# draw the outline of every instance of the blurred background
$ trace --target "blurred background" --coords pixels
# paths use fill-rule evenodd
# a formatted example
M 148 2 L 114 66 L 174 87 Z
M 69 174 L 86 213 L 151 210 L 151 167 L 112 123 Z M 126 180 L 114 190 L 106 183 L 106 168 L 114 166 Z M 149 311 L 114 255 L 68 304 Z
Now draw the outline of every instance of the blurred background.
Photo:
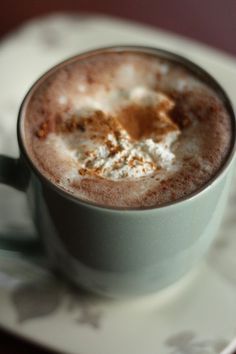
M 58 12 L 87 13 L 100 13 L 128 19 L 157 27 L 183 35 L 200 41 L 228 52 L 236 55 L 236 0 L 206 0 L 202 1 L 196 0 L 118 0 L 44 0 L 1 0 L 0 11 L 0 34 L 1 38 L 5 34 L 29 19 L 50 13 Z

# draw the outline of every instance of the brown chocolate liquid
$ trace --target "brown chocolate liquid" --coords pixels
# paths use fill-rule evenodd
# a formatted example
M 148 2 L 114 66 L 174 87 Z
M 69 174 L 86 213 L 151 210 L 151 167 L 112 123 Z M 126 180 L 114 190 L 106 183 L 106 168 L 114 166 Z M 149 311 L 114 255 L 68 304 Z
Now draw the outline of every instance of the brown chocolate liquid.
M 99 205 L 120 208 L 141 208 L 157 206 L 172 202 L 189 195 L 201 188 L 216 174 L 228 154 L 232 137 L 230 117 L 222 101 L 215 92 L 182 66 L 151 55 L 125 51 L 121 53 L 103 53 L 66 64 L 51 75 L 36 88 L 30 100 L 25 114 L 24 125 L 25 144 L 32 161 L 41 172 L 54 183 L 76 197 Z M 97 95 L 101 91 L 104 98 L 114 90 L 122 91 L 141 86 L 164 94 L 175 103 L 168 111 L 171 119 L 170 130 L 176 125 L 180 131 L 178 138 L 171 148 L 175 156 L 175 161 L 172 169 L 159 168 L 147 175 L 137 178 L 126 177 L 117 179 L 105 178 L 82 169 L 71 160 L 69 148 L 77 147 L 75 136 L 82 137 L 88 127 L 78 113 L 86 104 L 86 108 L 92 109 L 90 124 L 104 135 L 114 128 L 115 123 L 109 119 L 110 114 L 104 114 L 102 108 L 93 108 L 93 101 L 104 103 Z M 119 123 L 135 141 L 154 136 L 154 122 L 156 113 L 148 105 L 144 108 L 130 104 L 125 106 L 118 118 Z M 58 144 L 58 137 L 66 141 L 66 145 Z

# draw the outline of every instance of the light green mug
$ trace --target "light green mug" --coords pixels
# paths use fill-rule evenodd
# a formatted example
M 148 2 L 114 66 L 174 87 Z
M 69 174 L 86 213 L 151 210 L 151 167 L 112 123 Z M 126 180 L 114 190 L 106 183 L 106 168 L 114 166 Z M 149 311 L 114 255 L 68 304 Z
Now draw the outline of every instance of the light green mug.
M 33 218 L 40 237 L 43 242 L 49 260 L 53 267 L 58 270 L 74 283 L 87 289 L 105 295 L 115 297 L 133 296 L 157 291 L 171 284 L 188 272 L 199 261 L 209 248 L 221 220 L 227 198 L 233 167 L 233 158 L 235 150 L 235 118 L 230 101 L 220 86 L 212 77 L 199 67 L 186 59 L 174 54 L 155 48 L 127 46 L 119 46 L 102 49 L 79 55 L 68 60 L 51 69 L 36 82 L 25 97 L 20 110 L 18 120 L 18 139 L 20 150 L 20 158 L 15 160 L 4 156 L 0 156 L 0 182 L 10 185 L 26 192 Z M 55 71 L 81 58 L 107 51 L 123 51 L 126 50 L 154 54 L 160 58 L 167 59 L 185 66 L 214 89 L 222 99 L 229 113 L 232 123 L 232 139 L 229 153 L 220 169 L 205 186 L 195 193 L 175 202 L 158 207 L 130 210 L 103 207 L 76 198 L 62 190 L 46 178 L 34 165 L 26 148 L 24 141 L 23 123 L 27 106 L 35 90 Z

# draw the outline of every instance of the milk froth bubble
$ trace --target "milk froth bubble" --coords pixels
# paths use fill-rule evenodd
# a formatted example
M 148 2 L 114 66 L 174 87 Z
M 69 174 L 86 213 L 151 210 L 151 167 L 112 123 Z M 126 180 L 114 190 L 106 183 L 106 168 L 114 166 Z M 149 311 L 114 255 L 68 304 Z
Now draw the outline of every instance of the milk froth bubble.
M 181 65 L 146 54 L 125 51 L 121 53 L 103 53 L 76 61 L 59 69 L 50 76 L 34 93 L 29 103 L 25 121 L 25 136 L 29 151 L 35 164 L 44 175 L 61 188 L 81 199 L 101 205 L 115 207 L 137 208 L 157 206 L 174 201 L 193 192 L 205 184 L 220 167 L 229 150 L 230 140 L 230 121 L 228 113 L 221 100 L 213 90 Z

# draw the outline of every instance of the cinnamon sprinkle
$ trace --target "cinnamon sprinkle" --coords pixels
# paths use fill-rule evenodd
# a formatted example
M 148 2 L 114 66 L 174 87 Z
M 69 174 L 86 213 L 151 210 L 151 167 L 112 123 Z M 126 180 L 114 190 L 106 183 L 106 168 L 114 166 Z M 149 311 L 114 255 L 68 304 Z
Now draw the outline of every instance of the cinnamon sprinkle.
M 89 115 L 79 116 L 74 114 L 69 118 L 65 119 L 61 115 L 56 117 L 54 121 L 54 130 L 59 134 L 70 134 L 77 131 L 85 135 L 85 139 L 91 140 L 106 146 L 108 153 L 107 157 L 112 157 L 123 150 L 122 144 L 120 145 L 119 140 L 124 138 L 134 142 L 143 139 L 150 138 L 157 142 L 162 139 L 165 135 L 171 132 L 175 132 L 179 130 L 177 123 L 169 117 L 168 112 L 173 107 L 173 103 L 170 99 L 155 105 L 147 105 L 133 104 L 124 107 L 113 116 L 102 111 L 98 110 L 93 112 Z M 90 159 L 92 152 L 87 149 L 85 144 L 82 153 L 86 157 L 84 166 L 78 169 L 78 173 L 82 176 L 91 175 L 100 175 L 104 168 L 100 167 L 95 167 Z M 154 170 L 159 168 L 151 161 L 147 161 L 143 158 L 138 156 L 134 156 L 129 161 L 124 155 L 123 162 L 131 168 L 137 168 L 145 174 L 150 168 Z M 46 137 L 49 132 L 49 126 L 48 122 L 44 122 L 40 126 L 37 132 L 37 136 L 42 139 Z M 118 169 L 122 166 L 119 161 L 115 164 L 114 169 Z M 145 164 L 150 167 L 142 166 Z M 124 135 L 124 129 L 127 134 Z M 113 138 L 109 138 L 110 134 Z
M 179 130 L 178 126 L 167 114 L 166 109 L 170 109 L 170 106 L 163 103 L 156 106 L 144 106 L 136 104 L 129 105 L 121 110 L 117 116 L 117 121 L 121 124 L 122 128 L 126 130 L 130 137 L 135 140 L 140 140 L 144 138 L 153 137 L 158 140 L 159 139 L 170 132 L 173 131 Z
M 47 136 L 49 132 L 49 123 L 50 122 L 46 121 L 42 123 L 41 123 L 38 130 L 36 132 L 36 136 L 40 139 L 45 139 Z
M 85 176 L 87 173 L 87 169 L 83 168 L 80 168 L 78 171 L 81 176 Z

